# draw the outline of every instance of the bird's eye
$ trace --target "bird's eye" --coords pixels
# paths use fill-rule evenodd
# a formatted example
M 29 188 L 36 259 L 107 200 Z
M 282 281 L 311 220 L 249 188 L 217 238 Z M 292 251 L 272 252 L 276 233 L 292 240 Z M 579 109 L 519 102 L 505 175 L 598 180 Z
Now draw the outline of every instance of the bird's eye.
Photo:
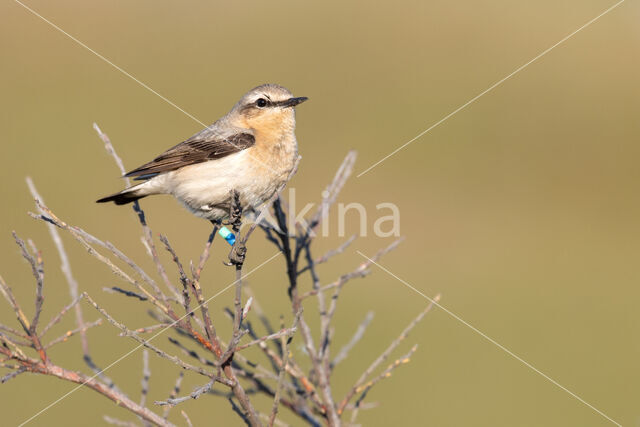
M 267 105 L 267 101 L 263 98 L 259 98 L 256 102 L 257 107 L 262 108 L 266 106 Z

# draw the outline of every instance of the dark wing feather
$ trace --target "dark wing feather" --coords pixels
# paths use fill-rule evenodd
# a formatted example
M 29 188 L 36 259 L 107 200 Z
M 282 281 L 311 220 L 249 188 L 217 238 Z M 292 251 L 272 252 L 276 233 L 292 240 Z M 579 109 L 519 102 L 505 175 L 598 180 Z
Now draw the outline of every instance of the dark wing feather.
M 239 133 L 223 137 L 219 135 L 212 135 L 205 130 L 189 139 L 168 150 L 150 162 L 139 167 L 127 173 L 124 177 L 139 177 L 136 179 L 148 179 L 160 173 L 175 170 L 181 167 L 221 158 L 248 148 L 255 144 L 255 140 L 254 136 L 248 133 Z

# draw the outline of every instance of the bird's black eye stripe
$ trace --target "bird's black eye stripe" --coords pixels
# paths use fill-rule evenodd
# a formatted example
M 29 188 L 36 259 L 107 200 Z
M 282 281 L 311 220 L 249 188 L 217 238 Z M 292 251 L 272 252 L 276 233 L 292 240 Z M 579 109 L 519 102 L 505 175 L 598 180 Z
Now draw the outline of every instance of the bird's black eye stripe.
M 255 103 L 257 107 L 262 108 L 266 107 L 268 105 L 268 101 L 267 100 L 263 98 L 258 98 Z

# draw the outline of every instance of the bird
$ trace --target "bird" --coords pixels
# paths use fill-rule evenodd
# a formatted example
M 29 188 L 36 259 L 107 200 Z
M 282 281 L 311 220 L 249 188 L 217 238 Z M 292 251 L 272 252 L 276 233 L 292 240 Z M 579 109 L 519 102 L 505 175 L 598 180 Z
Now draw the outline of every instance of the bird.
M 151 195 L 168 194 L 175 198 L 193 214 L 217 224 L 231 215 L 234 195 L 243 212 L 254 212 L 275 194 L 278 188 L 284 184 L 295 166 L 298 156 L 298 146 L 295 134 L 295 107 L 308 99 L 307 97 L 296 97 L 285 87 L 275 84 L 264 84 L 249 90 L 228 113 L 201 131 L 161 154 L 151 161 L 123 175 L 143 182 L 106 197 L 99 199 L 97 203 L 113 202 L 117 205 L 124 205 Z

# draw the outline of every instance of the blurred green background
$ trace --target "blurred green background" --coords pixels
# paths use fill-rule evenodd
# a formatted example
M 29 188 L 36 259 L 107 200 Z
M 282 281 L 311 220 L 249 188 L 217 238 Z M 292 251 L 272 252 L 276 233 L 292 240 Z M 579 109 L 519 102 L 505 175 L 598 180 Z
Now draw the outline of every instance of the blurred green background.
M 398 204 L 405 243 L 381 264 L 429 296 L 442 293 L 442 304 L 623 425 L 639 425 L 640 239 L 640 120 L 639 3 L 628 1 L 362 177 L 351 179 L 339 201 L 363 203 L 369 210 L 369 233 L 380 202 Z M 29 0 L 28 5 L 207 124 L 222 116 L 246 90 L 265 82 L 279 83 L 312 100 L 298 108 L 298 138 L 303 159 L 294 182 L 300 204 L 316 200 L 350 147 L 360 152 L 355 172 L 360 172 L 612 5 L 613 1 L 400 1 L 374 5 L 370 2 L 206 2 L 136 1 L 90 2 Z M 29 271 L 10 235 L 11 229 L 34 240 L 45 255 L 45 320 L 70 300 L 46 226 L 26 216 L 34 208 L 23 178 L 31 175 L 47 203 L 62 218 L 116 244 L 149 271 L 154 271 L 139 240 L 140 231 L 131 209 L 94 204 L 94 200 L 124 186 L 91 126 L 95 120 L 111 138 L 129 170 L 199 130 L 201 126 L 13 2 L 0 4 L 0 143 L 2 194 L 0 217 L 0 271 L 31 314 L 34 285 Z M 360 413 L 358 421 L 367 426 L 402 425 L 607 426 L 604 418 L 437 308 L 425 318 L 395 355 L 404 354 L 413 342 L 421 344 L 414 358 L 371 392 L 367 400 L 380 402 L 380 408 Z M 336 318 L 335 351 L 347 341 L 368 310 L 376 311 L 371 329 L 335 375 L 334 395 L 341 397 L 366 367 L 425 305 L 427 301 L 376 267 L 371 276 L 346 286 Z M 131 328 L 153 324 L 135 301 L 102 292 L 102 287 L 122 284 L 67 235 L 63 236 L 80 286 Z M 26 374 L 0 386 L 2 425 L 17 425 L 74 387 L 72 383 Z M 210 225 L 191 216 L 168 196 L 143 201 L 154 231 L 167 234 L 184 260 L 197 259 Z M 136 419 L 98 394 L 83 388 L 32 421 L 33 426 L 102 424 L 102 414 L 129 420 Z M 282 314 L 289 320 L 283 260 L 278 258 L 248 279 L 274 321 Z M 196 425 L 241 425 L 223 398 L 208 397 L 181 405 Z M 88 333 L 95 362 L 105 366 L 136 345 L 107 324 Z M 356 250 L 369 254 L 392 241 L 369 235 L 319 271 L 325 284 L 362 262 Z M 135 400 L 140 390 L 141 355 L 138 351 L 107 372 Z M 204 276 L 205 291 L 210 295 L 233 281 L 233 272 L 220 264 L 229 249 L 217 246 Z M 174 365 L 152 357 L 151 401 L 166 398 L 178 373 Z M 51 354 L 63 366 L 85 370 L 76 336 Z M 253 269 L 275 252 L 257 233 L 250 247 L 247 269 Z M 233 303 L 231 292 L 211 302 L 218 325 L 226 324 L 221 308 Z M 339 244 L 334 211 L 331 236 L 317 241 L 316 254 Z M 15 320 L 3 300 L 0 321 L 15 326 Z M 74 325 L 72 315 L 50 335 L 52 339 Z M 182 390 L 186 393 L 202 381 L 189 375 Z M 352 215 L 346 233 L 358 231 L 356 215 Z M 85 318 L 95 320 L 99 314 L 85 307 Z M 299 423 L 282 408 L 283 421 Z M 184 425 L 177 408 L 170 420 Z M 258 399 L 258 407 L 269 408 L 269 401 Z

